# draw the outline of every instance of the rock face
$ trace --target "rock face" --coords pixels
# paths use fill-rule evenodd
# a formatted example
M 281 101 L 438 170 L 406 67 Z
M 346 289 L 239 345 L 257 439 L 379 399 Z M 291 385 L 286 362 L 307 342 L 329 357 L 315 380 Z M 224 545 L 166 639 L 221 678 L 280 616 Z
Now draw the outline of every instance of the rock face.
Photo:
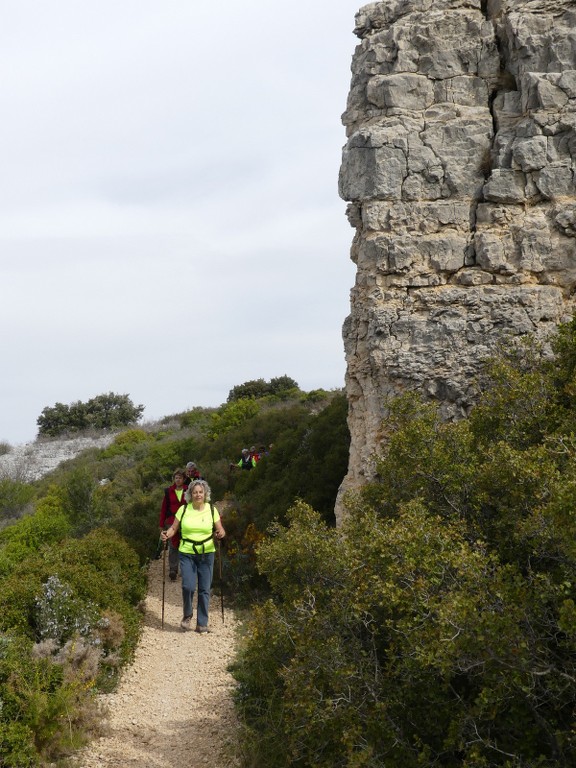
M 350 255 L 358 267 L 349 316 L 344 324 L 351 445 L 349 471 L 341 492 L 369 478 L 387 398 L 411 388 L 439 401 L 446 419 L 465 415 L 474 399 L 474 378 L 480 362 L 502 337 L 534 333 L 543 338 L 560 322 L 570 318 L 575 308 L 576 264 L 576 0 L 387 0 L 364 6 L 357 15 L 355 32 L 361 40 L 353 57 L 351 90 L 343 120 L 348 133 L 340 174 L 340 195 L 349 202 L 347 216 L 356 230 Z

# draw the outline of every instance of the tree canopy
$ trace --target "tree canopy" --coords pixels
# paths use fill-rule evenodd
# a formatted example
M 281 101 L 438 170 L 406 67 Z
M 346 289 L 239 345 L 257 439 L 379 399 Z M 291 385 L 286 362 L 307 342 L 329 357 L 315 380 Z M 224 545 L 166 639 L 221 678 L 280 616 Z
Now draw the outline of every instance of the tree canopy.
M 82 431 L 90 428 L 97 429 L 113 429 L 126 426 L 139 421 L 144 410 L 144 405 L 135 406 L 127 394 L 120 395 L 112 392 L 105 394 L 101 394 L 85 402 L 77 401 L 67 405 L 58 402 L 52 407 L 45 407 L 37 420 L 39 435 L 54 436 Z

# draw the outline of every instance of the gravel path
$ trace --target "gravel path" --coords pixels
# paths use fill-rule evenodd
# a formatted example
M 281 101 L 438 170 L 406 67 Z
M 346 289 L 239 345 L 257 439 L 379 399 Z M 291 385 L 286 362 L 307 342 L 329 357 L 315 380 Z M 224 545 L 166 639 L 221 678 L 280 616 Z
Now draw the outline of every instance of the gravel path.
M 225 608 L 225 620 L 222 624 L 220 597 L 213 595 L 210 613 L 210 633 L 202 636 L 193 631 L 185 632 L 180 629 L 182 608 L 180 579 L 173 584 L 166 578 L 164 628 L 161 628 L 162 582 L 162 560 L 151 562 L 149 569 L 149 589 L 146 601 L 143 633 L 136 652 L 134 663 L 124 671 L 120 684 L 116 692 L 101 697 L 109 713 L 109 731 L 82 751 L 74 761 L 78 768 L 181 768 L 186 765 L 195 767 L 227 768 L 238 765 L 232 755 L 237 725 L 231 697 L 234 682 L 226 667 L 233 658 L 235 639 L 238 623 L 232 612 Z

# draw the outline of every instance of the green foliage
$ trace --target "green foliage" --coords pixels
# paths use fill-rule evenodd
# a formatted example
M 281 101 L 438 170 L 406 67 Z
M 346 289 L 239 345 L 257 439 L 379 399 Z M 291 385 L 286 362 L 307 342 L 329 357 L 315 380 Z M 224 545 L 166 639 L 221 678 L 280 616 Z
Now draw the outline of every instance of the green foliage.
M 144 405 L 135 406 L 128 395 L 119 395 L 111 392 L 93 397 L 85 403 L 77 401 L 69 405 L 57 403 L 52 407 L 45 407 L 37 420 L 39 435 L 54 436 L 81 431 L 89 428 L 100 429 L 113 429 L 128 425 L 139 420 L 144 410 Z
M 3 522 L 8 519 L 20 516 L 34 496 L 34 489 L 28 484 L 7 478 L 0 478 L 0 521 Z
M 56 641 L 60 647 L 75 635 L 87 636 L 97 620 L 97 614 L 92 606 L 78 600 L 73 594 L 69 586 L 63 583 L 57 575 L 51 575 L 42 586 L 41 593 L 36 599 L 35 625 L 37 634 L 41 640 L 50 639 Z
M 320 766 L 381 765 L 414 768 L 432 761 L 442 765 L 509 765 L 502 760 L 493 762 L 497 749 L 518 757 L 511 765 L 524 765 L 531 754 L 541 756 L 543 766 L 568 765 L 573 738 L 565 675 L 574 675 L 574 639 L 560 653 L 554 635 L 559 629 L 550 603 L 555 589 L 540 580 L 523 577 L 517 568 L 502 565 L 482 544 L 469 544 L 465 525 L 429 514 L 419 501 L 400 507 L 396 516 L 383 520 L 370 510 L 357 510 L 340 534 L 323 526 L 320 518 L 301 505 L 291 512 L 289 526 L 261 546 L 259 564 L 274 589 L 275 601 L 254 612 L 234 673 L 239 683 L 237 698 L 246 731 L 243 745 L 253 764 L 270 766 L 309 765 Z
M 271 440 L 273 447 L 269 455 L 259 462 L 255 470 L 238 474 L 234 488 L 238 503 L 259 529 L 264 530 L 273 519 L 284 520 L 287 511 L 297 498 L 302 499 L 324 515 L 327 521 L 334 522 L 334 506 L 337 493 L 347 468 L 349 443 L 349 433 L 346 421 L 347 413 L 347 403 L 344 395 L 336 395 L 325 408 L 313 415 L 305 406 L 300 405 L 271 413 L 269 419 L 282 419 L 282 429 L 275 430 L 278 437 Z
M 14 564 L 37 552 L 42 546 L 56 544 L 68 535 L 71 529 L 70 523 L 64 511 L 64 494 L 58 487 L 53 486 L 48 489 L 46 496 L 37 502 L 35 514 L 23 517 L 14 524 L 0 531 L 0 574 L 10 571 Z
M 86 730 L 96 713 L 91 689 L 94 653 L 80 643 L 74 651 L 70 646 L 63 653 L 53 654 L 47 649 L 7 634 L 0 638 L 0 688 L 2 692 L 2 707 L 0 711 L 0 765 L 26 767 L 48 764 L 56 758 L 69 754 L 86 742 Z
M 240 385 L 236 385 L 229 393 L 227 400 L 228 403 L 243 399 L 257 399 L 263 397 L 269 393 L 269 386 L 264 379 L 260 378 L 260 379 L 248 381 Z
M 233 387 L 228 396 L 227 401 L 229 403 L 244 399 L 257 399 L 272 395 L 278 396 L 287 393 L 293 393 L 299 390 L 297 382 L 287 375 L 284 375 L 279 377 L 273 378 L 268 382 L 261 378 L 256 380 L 249 381 Z
M 570 324 L 556 339 L 554 361 L 543 360 L 535 346 L 508 350 L 488 367 L 482 381 L 483 397 L 467 421 L 445 424 L 434 408 L 410 394 L 392 403 L 382 428 L 383 442 L 376 481 L 348 499 L 349 516 L 339 531 L 328 528 L 320 515 L 300 502 L 288 514 L 286 527 L 276 524 L 258 548 L 258 567 L 272 588 L 274 598 L 253 613 L 234 672 L 238 682 L 237 701 L 243 722 L 244 764 L 272 768 L 283 766 L 420 768 L 426 764 L 447 768 L 570 768 L 576 744 L 576 518 L 574 514 L 576 463 L 572 393 L 576 356 L 576 325 Z M 255 496 L 258 467 L 246 481 Z
M 65 516 L 59 507 L 66 495 L 53 488 L 39 503 L 37 512 L 3 531 L 0 543 L 3 567 L 0 581 L 0 765 L 35 766 L 69 753 L 83 744 L 87 733 L 98 726 L 92 699 L 95 683 L 105 690 L 117 678 L 119 659 L 130 659 L 139 636 L 141 615 L 136 606 L 145 594 L 145 579 L 135 551 L 113 531 L 99 528 L 80 539 L 65 538 Z M 51 514 L 58 520 L 59 538 L 55 547 L 56 535 L 45 519 Z
M 144 430 L 133 428 L 124 431 L 117 435 L 111 445 L 104 449 L 100 458 L 111 458 L 120 455 L 125 455 L 132 454 L 137 450 L 138 446 L 146 445 L 149 441 L 154 440 L 152 436 Z
M 253 399 L 240 399 L 231 401 L 211 414 L 211 419 L 209 425 L 206 430 L 206 434 L 210 439 L 214 440 L 237 428 L 255 416 L 259 410 L 258 404 Z
M 208 409 L 199 407 L 195 407 L 179 416 L 179 421 L 181 429 L 195 429 L 204 427 L 209 418 L 212 409 Z
M 10 636 L 19 644 L 27 674 L 21 675 L 13 657 L 4 669 L 0 658 L 0 697 L 13 719 L 4 719 L 0 708 L 0 765 L 34 765 L 63 757 L 95 726 L 90 720 L 92 691 L 113 689 L 122 663 L 130 658 L 139 635 L 142 617 L 137 607 L 145 593 L 145 565 L 154 554 L 158 538 L 158 520 L 164 487 L 170 484 L 174 469 L 193 459 L 212 486 L 215 501 L 226 498 L 227 545 L 224 554 L 225 580 L 237 600 L 252 600 L 266 588 L 265 577 L 255 571 L 256 546 L 265 538 L 254 517 L 265 527 L 274 516 L 282 520 L 298 495 L 314 500 L 329 518 L 337 488 L 345 472 L 348 438 L 344 400 L 319 391 L 310 397 L 283 389 L 293 383 L 281 377 L 263 399 L 230 402 L 218 409 L 192 409 L 189 418 L 174 419 L 160 432 L 130 428 L 119 434 L 107 449 L 90 451 L 60 466 L 47 480 L 31 485 L 5 486 L 16 502 L 27 499 L 25 516 L 0 531 L 0 638 Z M 229 471 L 243 446 L 275 444 L 253 473 L 252 486 L 241 487 L 249 479 Z M 275 486 L 275 509 L 266 511 L 270 497 L 265 488 Z M 563 620 L 569 621 L 570 611 L 567 606 Z M 312 495 L 322 485 L 319 498 Z

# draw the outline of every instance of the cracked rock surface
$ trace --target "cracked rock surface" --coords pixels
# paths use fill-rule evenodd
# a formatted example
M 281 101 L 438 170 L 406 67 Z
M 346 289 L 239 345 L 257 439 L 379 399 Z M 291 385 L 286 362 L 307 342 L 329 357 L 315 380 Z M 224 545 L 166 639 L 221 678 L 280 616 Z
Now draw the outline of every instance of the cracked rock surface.
M 351 440 L 349 470 L 340 495 L 373 477 L 387 400 L 407 390 L 417 390 L 426 398 L 437 401 L 445 419 L 465 416 L 477 397 L 476 376 L 483 361 L 499 343 L 531 334 L 545 342 L 559 323 L 570 319 L 576 307 L 576 5 L 573 0 L 388 0 L 367 4 L 357 13 L 355 34 L 360 38 L 352 62 L 352 80 L 343 120 L 347 135 L 340 173 L 340 196 L 349 202 L 347 216 L 355 231 L 350 254 L 357 267 L 350 312 L 343 329 L 347 366 L 346 382 Z
M 77 436 L 79 437 L 54 439 L 46 438 L 40 438 L 32 442 L 11 446 L 10 451 L 0 456 L 0 477 L 8 477 L 24 482 L 34 482 L 58 467 L 61 462 L 74 458 L 83 451 L 92 448 L 104 448 L 111 444 L 117 433 L 108 433 L 97 437 Z

